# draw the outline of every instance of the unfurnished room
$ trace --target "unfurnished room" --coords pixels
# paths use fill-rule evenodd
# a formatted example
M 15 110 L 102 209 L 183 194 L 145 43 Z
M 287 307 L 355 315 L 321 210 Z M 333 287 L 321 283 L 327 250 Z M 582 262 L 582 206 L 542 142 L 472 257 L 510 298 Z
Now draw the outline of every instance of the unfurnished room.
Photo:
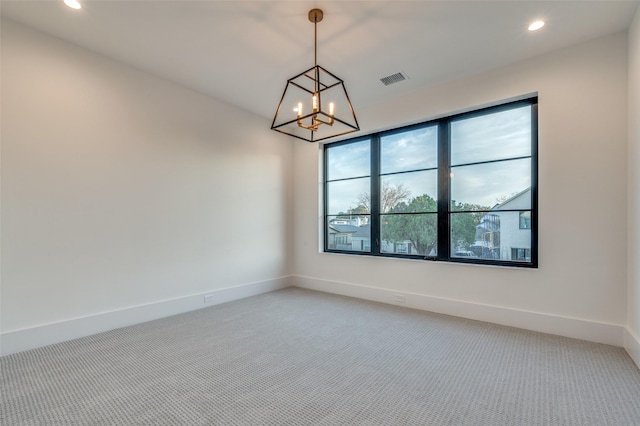
M 0 0 L 0 425 L 497 425 L 640 426 L 640 1 L 434 1 Z

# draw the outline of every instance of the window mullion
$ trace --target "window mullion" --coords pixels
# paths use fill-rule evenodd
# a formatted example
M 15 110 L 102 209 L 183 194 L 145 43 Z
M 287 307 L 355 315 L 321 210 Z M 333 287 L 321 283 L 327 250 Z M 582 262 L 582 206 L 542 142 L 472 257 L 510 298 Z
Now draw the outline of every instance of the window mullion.
M 380 231 L 380 190 L 381 186 L 380 181 L 380 138 L 377 134 L 371 137 L 371 175 L 370 182 L 371 190 L 370 205 L 371 237 L 371 253 L 374 255 L 379 255 L 381 246 Z
M 329 167 L 328 160 L 328 150 L 325 146 L 322 151 L 323 153 L 323 241 L 323 245 L 325 252 L 329 246 L 329 237 L 328 232 L 329 222 L 328 199 L 328 171 Z
M 532 160 L 531 169 L 532 178 L 531 176 L 531 216 L 530 220 L 531 242 L 531 263 L 533 267 L 538 268 L 538 107 L 537 98 L 531 105 L 531 162 Z
M 438 210 L 437 256 L 438 260 L 448 260 L 450 257 L 450 215 L 449 217 L 450 195 L 449 185 L 450 179 L 450 121 L 439 121 L 438 134 Z

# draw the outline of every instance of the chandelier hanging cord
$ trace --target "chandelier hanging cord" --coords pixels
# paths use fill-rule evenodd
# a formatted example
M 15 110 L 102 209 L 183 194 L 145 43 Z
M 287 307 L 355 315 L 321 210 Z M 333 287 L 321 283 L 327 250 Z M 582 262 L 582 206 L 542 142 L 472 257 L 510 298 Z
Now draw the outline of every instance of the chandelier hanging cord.
M 297 122 L 299 127 L 309 130 L 313 132 L 318 131 L 320 125 L 325 124 L 333 127 L 334 120 L 333 113 L 333 103 L 331 106 L 331 112 L 328 120 L 321 119 L 318 114 L 321 110 L 322 101 L 321 101 L 320 78 L 320 71 L 317 62 L 317 23 L 322 21 L 323 17 L 323 11 L 320 9 L 311 9 L 308 16 L 310 22 L 314 23 L 314 90 L 312 98 L 312 109 L 311 124 L 309 125 L 303 123 L 303 116 L 301 110 L 303 104 L 299 104 L 298 111 L 298 118 Z
M 322 21 L 323 17 L 323 11 L 320 9 L 311 9 L 308 16 L 310 21 L 314 23 L 314 65 L 317 66 L 317 23 Z
M 315 8 L 317 9 L 311 9 L 308 16 L 310 21 L 314 23 L 314 66 L 315 70 L 314 75 L 315 82 L 314 83 L 314 92 L 317 97 L 317 101 L 320 102 L 320 92 L 319 81 L 320 77 L 319 72 L 317 58 L 317 23 L 323 20 L 323 10 Z M 330 123 L 326 123 L 321 120 L 318 120 L 317 115 L 313 117 L 312 126 L 306 126 L 299 123 L 301 127 L 306 128 L 313 131 L 317 131 L 319 124 L 328 124 L 332 125 L 333 121 Z

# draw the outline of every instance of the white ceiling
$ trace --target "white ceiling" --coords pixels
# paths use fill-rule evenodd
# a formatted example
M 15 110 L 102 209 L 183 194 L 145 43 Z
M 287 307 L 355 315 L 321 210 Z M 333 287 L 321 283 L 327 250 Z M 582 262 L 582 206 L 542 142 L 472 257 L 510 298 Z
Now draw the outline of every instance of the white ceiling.
M 325 11 L 324 19 L 318 26 L 318 63 L 343 79 L 355 108 L 395 97 L 423 87 L 474 74 L 605 35 L 627 30 L 639 1 L 321 1 L 232 1 L 82 0 L 82 10 L 70 10 L 61 0 L 25 1 L 1 0 L 1 16 L 9 18 L 265 117 L 272 118 L 287 79 L 313 66 L 313 24 L 306 18 L 310 8 L 319 7 Z M 411 79 L 385 87 L 378 79 L 400 71 L 406 73 Z M 542 18 L 548 24 L 536 34 L 526 30 L 530 21 Z

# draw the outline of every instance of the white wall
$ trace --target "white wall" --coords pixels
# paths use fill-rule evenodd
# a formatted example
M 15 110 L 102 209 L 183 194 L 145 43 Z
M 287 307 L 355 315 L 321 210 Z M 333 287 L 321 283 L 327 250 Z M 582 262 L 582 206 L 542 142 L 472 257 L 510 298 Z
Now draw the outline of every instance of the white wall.
M 204 306 L 201 294 L 235 286 L 252 286 L 255 293 L 288 284 L 290 241 L 292 141 L 268 131 L 268 121 L 9 21 L 2 21 L 2 251 L 1 328 L 5 353 L 155 317 Z M 228 292 L 215 297 L 214 302 L 234 297 Z M 163 301 L 159 310 L 148 309 L 150 304 Z
M 640 367 L 640 228 L 638 221 L 640 214 L 640 67 L 640 6 L 636 12 L 634 20 L 629 32 L 629 108 L 628 115 L 629 119 L 628 168 L 628 198 L 629 202 L 628 219 L 628 239 L 629 247 L 628 251 L 629 269 L 628 304 L 627 333 L 625 343 L 625 347 L 635 360 L 636 364 Z
M 420 91 L 393 102 L 357 109 L 363 134 L 533 92 L 540 95 L 540 269 L 534 270 L 486 267 L 327 254 L 319 253 L 319 145 L 290 141 L 266 130 L 267 121 L 9 21 L 2 21 L 2 177 L 2 281 L 0 286 L 2 349 L 4 353 L 202 306 L 201 294 L 214 292 L 217 302 L 238 296 L 241 287 L 254 292 L 285 285 L 292 268 L 298 285 L 389 302 L 397 292 L 408 296 L 405 305 L 621 345 L 623 325 L 627 324 L 627 337 L 640 335 L 640 288 L 637 238 L 630 238 L 627 269 L 627 222 L 636 237 L 640 189 L 638 183 L 639 148 L 638 109 L 640 22 L 637 13 L 627 49 L 625 34 L 611 36 L 471 78 Z M 629 55 L 629 134 L 627 139 L 627 54 Z M 624 342 L 628 350 L 638 343 L 630 338 Z
M 504 268 L 319 253 L 320 220 L 318 163 L 320 151 L 316 145 L 294 144 L 294 187 L 295 213 L 294 272 L 296 285 L 390 302 L 396 293 L 408 295 L 405 305 L 613 344 L 621 346 L 626 322 L 627 272 L 627 60 L 626 34 L 616 34 L 467 79 L 429 88 L 390 102 L 356 110 L 363 129 L 360 133 L 417 121 L 533 92 L 539 92 L 539 250 L 539 269 Z

